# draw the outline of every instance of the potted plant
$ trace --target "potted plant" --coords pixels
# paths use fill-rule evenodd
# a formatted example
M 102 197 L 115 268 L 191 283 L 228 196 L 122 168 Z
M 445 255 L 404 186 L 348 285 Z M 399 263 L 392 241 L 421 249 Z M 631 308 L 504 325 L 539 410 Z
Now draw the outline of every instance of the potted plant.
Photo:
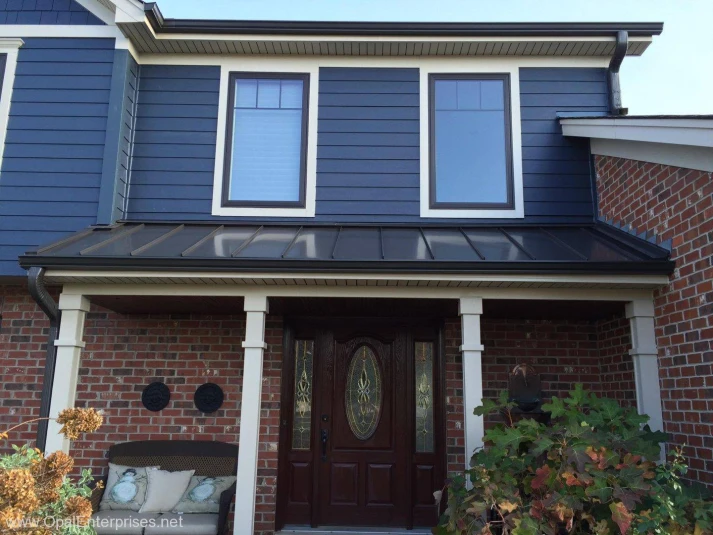
M 498 401 L 486 400 L 474 411 L 476 415 L 504 413 L 506 423 L 488 429 L 485 438 L 486 447 L 476 452 L 471 459 L 471 468 L 463 475 L 450 479 L 446 485 L 447 507 L 439 525 L 432 532 L 437 535 L 552 535 L 571 534 L 626 535 L 631 534 L 710 535 L 713 531 L 713 506 L 703 490 L 682 485 L 681 478 L 687 469 L 680 450 L 673 451 L 668 462 L 659 464 L 660 444 L 667 439 L 664 433 L 651 431 L 646 424 L 649 418 L 606 398 L 599 398 L 578 386 L 564 399 L 555 398 L 541 408 L 551 413 L 552 423 L 547 426 L 532 419 L 513 420 L 509 413 L 514 406 L 504 392 Z M 438 501 L 442 494 L 435 493 Z

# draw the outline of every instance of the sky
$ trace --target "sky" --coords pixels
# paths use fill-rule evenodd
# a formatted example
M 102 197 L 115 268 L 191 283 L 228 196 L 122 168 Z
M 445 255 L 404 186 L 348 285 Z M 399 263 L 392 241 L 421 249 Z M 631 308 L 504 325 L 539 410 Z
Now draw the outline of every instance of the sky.
M 626 57 L 621 70 L 623 105 L 629 108 L 629 114 L 713 114 L 713 0 L 404 0 L 156 0 L 166 18 L 194 18 L 262 20 L 418 21 L 491 22 L 636 22 L 664 22 L 664 31 L 641 57 Z

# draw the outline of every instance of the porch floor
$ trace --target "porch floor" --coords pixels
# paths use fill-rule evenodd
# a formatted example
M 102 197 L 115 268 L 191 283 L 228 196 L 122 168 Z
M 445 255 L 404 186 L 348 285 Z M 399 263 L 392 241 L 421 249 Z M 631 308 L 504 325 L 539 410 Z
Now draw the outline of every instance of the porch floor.
M 417 528 L 410 530 L 402 528 L 380 528 L 358 527 L 325 527 L 313 528 L 302 526 L 284 526 L 286 527 L 276 533 L 276 535 L 370 535 L 404 535 L 408 534 L 417 535 L 424 535 L 432 533 L 428 528 Z

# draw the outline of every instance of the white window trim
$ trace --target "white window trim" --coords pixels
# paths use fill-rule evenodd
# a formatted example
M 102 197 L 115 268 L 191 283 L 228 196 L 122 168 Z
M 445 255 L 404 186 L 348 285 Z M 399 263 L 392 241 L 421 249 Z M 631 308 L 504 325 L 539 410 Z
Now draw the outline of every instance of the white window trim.
M 24 45 L 24 40 L 17 38 L 0 38 L 0 54 L 6 54 L 6 63 L 2 83 L 2 91 L 0 95 L 0 168 L 1 170 L 9 119 L 9 115 L 14 85 L 19 48 Z
M 303 62 L 266 60 L 261 58 L 244 58 L 221 62 L 220 97 L 218 113 L 216 152 L 212 204 L 212 216 L 260 217 L 314 217 L 316 208 L 316 185 L 318 105 L 319 83 L 319 66 L 317 62 L 307 63 Z M 309 77 L 308 131 L 307 136 L 305 191 L 305 207 L 246 207 L 222 206 L 222 196 L 225 158 L 230 156 L 225 151 L 227 114 L 229 107 L 229 78 L 231 72 L 307 73 Z
M 486 218 L 491 219 L 524 218 L 522 155 L 522 147 L 519 81 L 519 64 L 512 62 L 474 59 L 467 62 L 432 64 L 420 68 L 420 214 L 422 218 L 466 218 L 475 219 Z M 429 182 L 430 178 L 429 97 L 429 74 L 442 74 L 445 73 L 479 74 L 488 73 L 510 74 L 510 92 L 512 155 L 513 208 L 501 209 L 447 209 L 430 207 L 430 191 Z

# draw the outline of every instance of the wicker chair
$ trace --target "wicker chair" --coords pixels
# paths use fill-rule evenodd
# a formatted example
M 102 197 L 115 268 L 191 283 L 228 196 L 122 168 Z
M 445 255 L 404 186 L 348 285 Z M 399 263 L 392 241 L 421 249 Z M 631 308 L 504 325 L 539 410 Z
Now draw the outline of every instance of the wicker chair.
M 158 466 L 163 470 L 174 471 L 195 470 L 195 476 L 207 476 L 211 477 L 234 476 L 237 469 L 238 445 L 212 441 L 197 441 L 177 440 L 175 441 L 142 441 L 117 444 L 109 449 L 108 460 L 114 464 L 137 467 Z M 221 494 L 218 517 L 217 529 L 213 535 L 221 535 L 225 533 L 232 500 L 237 489 L 234 483 L 230 488 Z M 92 496 L 92 506 L 97 513 L 104 489 L 96 488 Z M 149 533 L 148 528 L 145 532 L 141 530 L 136 533 L 140 535 Z M 175 532 L 166 528 L 165 533 L 168 535 Z M 154 529 L 149 532 L 159 535 L 159 532 Z M 174 533 L 189 533 L 189 531 L 178 531 Z M 192 516 L 187 513 L 186 518 Z

